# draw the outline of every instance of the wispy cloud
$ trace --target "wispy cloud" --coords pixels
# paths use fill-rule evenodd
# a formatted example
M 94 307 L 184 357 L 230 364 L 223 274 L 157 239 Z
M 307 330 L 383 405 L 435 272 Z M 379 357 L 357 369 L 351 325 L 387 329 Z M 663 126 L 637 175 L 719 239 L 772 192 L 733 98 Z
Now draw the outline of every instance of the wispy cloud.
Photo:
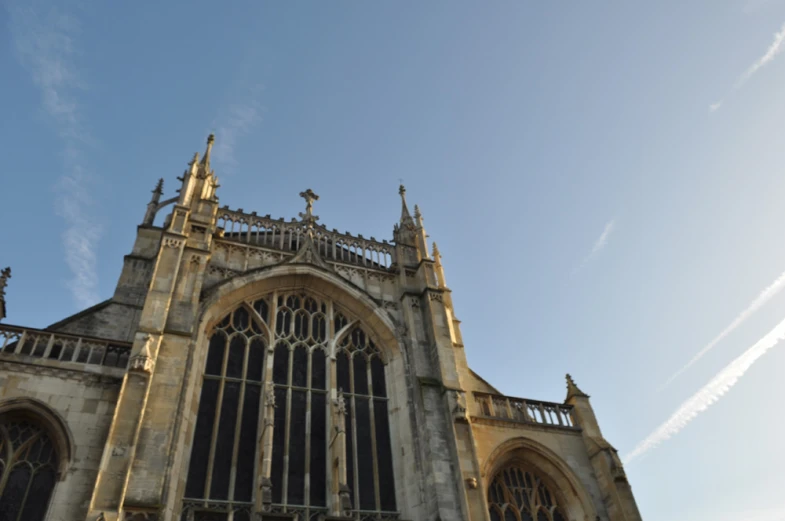
M 765 304 L 785 287 L 785 271 L 779 277 L 763 290 L 758 295 L 733 321 L 695 355 L 682 367 L 677 371 L 658 389 L 662 390 L 718 344 L 722 340 L 735 330 Z
M 727 393 L 756 361 L 785 337 L 785 319 L 772 330 L 713 377 L 712 380 L 687 400 L 662 424 L 636 446 L 624 459 L 625 463 L 629 463 L 648 452 L 679 433 L 688 423 Z
M 737 80 L 731 89 L 731 93 L 738 90 L 744 86 L 752 77 L 756 73 L 762 68 L 774 60 L 774 59 L 783 49 L 783 43 L 785 43 L 785 23 L 775 35 L 772 42 L 764 54 L 753 63 Z M 710 105 L 709 112 L 715 112 L 724 104 L 724 99 Z
M 573 275 L 576 273 L 582 268 L 602 251 L 608 243 L 609 239 L 615 228 L 616 224 L 615 218 L 607 222 L 602 232 L 594 243 L 590 252 L 573 271 Z
M 238 161 L 235 154 L 236 147 L 239 140 L 248 135 L 261 120 L 264 108 L 261 104 L 260 99 L 263 87 L 260 83 L 247 90 L 243 95 L 239 96 L 240 100 L 229 105 L 222 113 L 224 114 L 213 123 L 213 128 L 215 128 L 216 138 L 212 161 L 218 170 L 219 174 L 232 174 L 238 166 Z
M 84 157 L 84 149 L 92 140 L 84 125 L 76 93 L 86 87 L 74 64 L 75 48 L 74 40 L 79 33 L 79 23 L 76 18 L 42 2 L 9 4 L 9 26 L 18 59 L 28 71 L 41 94 L 41 105 L 44 112 L 53 122 L 63 142 L 66 173 L 58 181 L 55 188 L 58 195 L 55 204 L 56 213 L 64 219 L 66 228 L 62 236 L 65 252 L 65 261 L 73 276 L 68 285 L 79 306 L 88 306 L 98 301 L 95 247 L 101 233 L 95 219 L 88 218 L 87 209 L 92 203 L 86 186 L 88 177 Z

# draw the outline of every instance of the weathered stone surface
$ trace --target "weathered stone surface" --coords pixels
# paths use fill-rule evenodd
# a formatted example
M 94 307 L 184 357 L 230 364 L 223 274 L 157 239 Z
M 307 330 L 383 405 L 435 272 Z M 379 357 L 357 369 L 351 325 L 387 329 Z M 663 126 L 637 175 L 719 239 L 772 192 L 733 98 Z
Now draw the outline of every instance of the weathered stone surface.
M 228 311 L 273 291 L 304 291 L 335 303 L 367 330 L 384 356 L 396 504 L 401 520 L 489 520 L 488 488 L 496 473 L 507 465 L 521 465 L 547 482 L 567 520 L 640 521 L 640 515 L 614 449 L 603 439 L 587 395 L 571 390 L 567 405 L 507 398 L 469 369 L 440 251 L 429 253 L 420 211 L 410 214 L 404 202 L 392 243 L 331 231 L 318 224 L 311 208 L 318 197 L 306 190 L 307 208 L 300 221 L 288 222 L 218 207 L 215 191 L 218 182 L 210 168 L 211 138 L 205 157 L 193 161 L 182 178 L 182 185 L 162 228 L 153 225 L 155 215 L 163 206 L 158 185 L 112 298 L 49 327 L 53 331 L 133 343 L 128 370 L 44 358 L 43 353 L 24 355 L 0 350 L 0 413 L 25 405 L 19 399 L 29 399 L 62 420 L 68 434 L 67 469 L 56 486 L 47 521 L 137 519 L 179 521 L 199 404 L 209 332 Z M 243 504 L 259 519 L 293 518 L 272 502 L 270 473 L 271 421 L 260 421 L 257 453 L 242 456 L 256 459 L 253 505 Z M 342 519 L 352 492 L 345 483 L 347 457 L 331 444 L 328 469 L 328 519 Z M 267 351 L 266 380 L 271 379 L 273 349 Z M 343 413 L 336 404 L 332 423 L 340 423 Z M 276 409 L 263 401 L 259 409 L 269 415 Z M 339 404 L 335 388 L 330 389 L 330 403 Z M 334 353 L 327 368 L 335 379 Z M 207 504 L 188 502 L 189 508 L 207 508 Z M 329 435 L 346 436 L 340 427 Z

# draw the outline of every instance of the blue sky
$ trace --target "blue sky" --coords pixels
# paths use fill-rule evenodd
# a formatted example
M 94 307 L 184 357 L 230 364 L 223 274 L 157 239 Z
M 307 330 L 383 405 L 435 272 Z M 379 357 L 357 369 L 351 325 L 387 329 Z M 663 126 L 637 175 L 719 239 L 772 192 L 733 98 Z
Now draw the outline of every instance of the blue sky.
M 221 178 L 221 204 L 290 218 L 303 208 L 297 193 L 310 186 L 321 196 L 314 209 L 327 226 L 388 240 L 399 213 L 398 182 L 405 181 L 409 203 L 419 203 L 430 238 L 438 241 L 472 367 L 507 394 L 557 401 L 564 397 L 564 373 L 568 371 L 591 397 L 605 435 L 622 453 L 644 520 L 785 521 L 783 420 L 785 349 L 778 342 L 785 313 L 785 181 L 785 55 L 785 0 L 748 0 L 628 3 L 508 1 L 480 2 L 168 2 L 163 5 L 86 1 L 72 3 L 11 0 L 0 11 L 0 49 L 3 157 L 0 266 L 11 265 L 7 322 L 42 327 L 110 296 L 156 180 L 163 176 L 167 195 L 209 132 L 217 133 L 214 164 Z M 663 385 L 725 330 L 723 337 L 668 385 Z

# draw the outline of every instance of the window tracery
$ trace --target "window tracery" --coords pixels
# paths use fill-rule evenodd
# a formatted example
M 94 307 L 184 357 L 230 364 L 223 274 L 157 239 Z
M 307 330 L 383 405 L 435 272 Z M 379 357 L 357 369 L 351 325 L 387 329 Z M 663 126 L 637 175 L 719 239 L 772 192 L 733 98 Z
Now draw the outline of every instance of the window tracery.
M 491 521 L 565 521 L 556 497 L 535 473 L 515 465 L 511 465 L 504 468 L 496 474 L 488 490 L 488 496 L 489 512 Z
M 347 478 L 354 518 L 383 515 L 395 518 L 395 499 L 384 356 L 360 324 L 333 302 L 300 292 L 270 294 L 239 306 L 218 323 L 210 335 L 184 500 L 184 520 L 195 521 L 210 512 L 221 513 L 225 521 L 246 520 L 254 498 L 253 485 L 262 469 L 257 464 L 257 445 L 262 434 L 257 426 L 272 423 L 270 476 L 272 512 L 298 512 L 303 521 L 340 509 L 332 503 L 338 484 L 330 466 L 335 455 L 330 456 L 330 434 L 335 428 L 330 393 L 342 393 L 346 403 L 345 421 Z M 262 407 L 262 385 L 274 398 L 275 407 Z M 264 418 L 264 409 L 273 411 L 272 418 Z
M 25 418 L 16 417 L 12 415 L 0 416 L 0 521 L 43 521 L 46 515 L 50 500 L 57 478 L 57 465 L 58 457 L 54 444 L 43 428 Z

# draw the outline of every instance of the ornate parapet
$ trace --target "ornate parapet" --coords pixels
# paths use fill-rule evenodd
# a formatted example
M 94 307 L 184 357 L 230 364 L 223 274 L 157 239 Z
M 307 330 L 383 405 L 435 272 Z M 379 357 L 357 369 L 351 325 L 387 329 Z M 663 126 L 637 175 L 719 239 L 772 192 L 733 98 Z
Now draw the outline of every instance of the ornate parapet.
M 477 411 L 473 416 L 483 418 L 489 418 L 519 423 L 530 424 L 574 430 L 580 430 L 573 416 L 573 407 L 570 405 L 526 399 L 488 393 L 474 392 L 474 397 L 477 407 Z
M 10 325 L 0 324 L 0 357 L 16 358 L 27 357 L 44 359 L 48 361 L 58 361 L 73 367 L 80 365 L 84 366 L 93 365 L 126 369 L 131 351 L 131 344 L 112 340 L 72 335 Z
M 223 239 L 278 251 L 293 253 L 299 251 L 308 231 L 312 232 L 314 245 L 319 254 L 325 261 L 353 265 L 376 270 L 389 271 L 394 262 L 395 246 L 387 241 L 378 241 L 372 237 L 368 240 L 360 235 L 355 237 L 348 233 L 341 233 L 336 230 L 329 230 L 323 225 L 316 223 L 314 218 L 309 218 L 302 221 L 293 220 L 288 222 L 282 218 L 274 219 L 269 216 L 258 216 L 255 212 L 248 214 L 241 209 L 236 211 L 224 207 L 218 211 L 217 218 Z

